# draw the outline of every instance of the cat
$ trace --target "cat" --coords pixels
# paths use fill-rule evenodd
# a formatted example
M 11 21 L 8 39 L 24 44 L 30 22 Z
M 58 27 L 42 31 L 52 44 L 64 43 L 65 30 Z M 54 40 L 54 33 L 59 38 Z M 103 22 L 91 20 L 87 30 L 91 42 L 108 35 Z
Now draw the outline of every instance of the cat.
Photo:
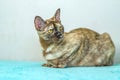
M 77 66 L 108 66 L 113 65 L 115 52 L 115 47 L 113 42 L 109 34 L 107 33 L 100 34 L 90 29 L 86 28 L 79 28 L 72 30 L 69 32 L 64 32 L 64 27 L 61 22 L 60 17 L 60 9 L 57 9 L 54 16 L 52 18 L 45 20 L 43 20 L 40 16 L 36 16 L 34 20 L 35 27 L 37 31 L 41 45 L 43 49 L 43 55 L 47 62 L 48 63 L 42 65 L 48 67 L 61 68 Z

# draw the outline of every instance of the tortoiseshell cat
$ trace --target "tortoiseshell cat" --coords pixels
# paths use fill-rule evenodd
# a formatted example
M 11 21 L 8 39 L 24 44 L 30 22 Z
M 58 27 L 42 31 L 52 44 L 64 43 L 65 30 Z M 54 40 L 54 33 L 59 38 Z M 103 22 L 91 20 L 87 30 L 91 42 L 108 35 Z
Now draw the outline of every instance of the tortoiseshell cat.
M 92 30 L 85 28 L 81 28 L 75 29 L 67 33 L 64 33 L 64 28 L 62 24 L 61 25 L 60 16 L 60 9 L 58 9 L 53 17 L 45 21 L 40 17 L 38 16 L 36 16 L 34 21 L 35 25 L 35 27 L 39 36 L 40 42 L 43 48 L 43 55 L 47 61 L 47 63 L 42 66 L 61 68 L 73 66 L 108 66 L 113 64 L 113 62 L 115 51 L 115 47 L 108 33 L 106 33 L 100 34 Z

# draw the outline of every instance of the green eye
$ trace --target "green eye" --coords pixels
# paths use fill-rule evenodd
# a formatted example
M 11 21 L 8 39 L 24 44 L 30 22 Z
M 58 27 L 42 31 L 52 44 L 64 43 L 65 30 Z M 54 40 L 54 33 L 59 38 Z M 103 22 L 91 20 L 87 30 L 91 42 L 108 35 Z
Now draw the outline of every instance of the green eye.
M 49 33 L 53 33 L 53 29 L 49 29 L 48 32 Z

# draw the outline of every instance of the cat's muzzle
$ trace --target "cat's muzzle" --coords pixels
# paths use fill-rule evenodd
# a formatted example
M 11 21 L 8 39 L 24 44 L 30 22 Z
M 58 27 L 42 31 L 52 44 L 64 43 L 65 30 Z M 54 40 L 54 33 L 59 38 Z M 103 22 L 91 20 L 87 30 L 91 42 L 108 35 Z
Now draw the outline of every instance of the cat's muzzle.
M 63 36 L 60 32 L 55 32 L 55 36 L 59 39 L 64 37 Z

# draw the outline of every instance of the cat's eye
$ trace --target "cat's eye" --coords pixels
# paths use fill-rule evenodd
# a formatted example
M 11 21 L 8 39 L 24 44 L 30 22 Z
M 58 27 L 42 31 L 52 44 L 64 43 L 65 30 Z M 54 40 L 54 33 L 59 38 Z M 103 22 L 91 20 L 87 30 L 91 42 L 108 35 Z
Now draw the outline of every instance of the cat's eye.
M 63 29 L 63 27 L 59 27 L 60 31 L 64 30 Z
M 49 29 L 48 31 L 49 33 L 53 33 L 53 29 Z

